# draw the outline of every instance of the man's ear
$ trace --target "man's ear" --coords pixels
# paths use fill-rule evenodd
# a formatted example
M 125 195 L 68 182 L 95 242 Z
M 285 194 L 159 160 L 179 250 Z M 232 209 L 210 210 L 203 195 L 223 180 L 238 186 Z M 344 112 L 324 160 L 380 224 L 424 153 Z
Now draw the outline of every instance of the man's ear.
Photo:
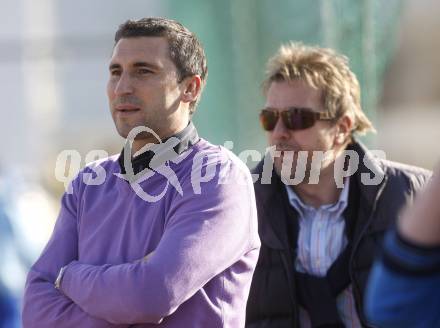
M 181 100 L 187 103 L 191 103 L 195 101 L 198 97 L 200 95 L 202 82 L 200 76 L 198 75 L 195 75 L 187 77 L 182 81 L 183 87 L 183 92 Z
M 354 124 L 353 119 L 350 115 L 345 114 L 338 120 L 336 124 L 337 128 L 336 132 L 335 143 L 338 145 L 343 145 L 347 142 L 349 137 L 350 137 L 352 129 Z

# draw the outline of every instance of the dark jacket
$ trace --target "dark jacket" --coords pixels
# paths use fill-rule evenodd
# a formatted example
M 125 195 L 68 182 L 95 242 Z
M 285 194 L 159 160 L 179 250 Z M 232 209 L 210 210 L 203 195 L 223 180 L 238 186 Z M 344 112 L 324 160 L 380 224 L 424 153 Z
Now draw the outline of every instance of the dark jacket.
M 294 270 L 294 263 L 298 233 L 297 212 L 289 205 L 286 191 L 278 175 L 273 172 L 270 185 L 261 182 L 263 167 L 263 160 L 252 172 L 260 175 L 254 186 L 256 195 L 259 224 L 259 232 L 262 243 L 258 263 L 254 274 L 247 306 L 247 315 L 246 328 L 269 328 L 299 327 Z M 423 169 L 376 158 L 361 143 L 355 142 L 348 147 L 359 154 L 359 167 L 355 174 L 350 177 L 349 207 L 356 211 L 355 218 L 350 228 L 350 234 L 346 233 L 352 246 L 348 271 L 352 286 L 358 314 L 363 325 L 367 325 L 363 312 L 363 298 L 369 272 L 378 249 L 384 232 L 397 218 L 402 208 L 411 201 L 415 192 L 421 188 L 430 176 L 431 172 Z M 373 178 L 378 172 L 384 176 L 380 184 L 368 185 L 362 183 L 367 176 Z

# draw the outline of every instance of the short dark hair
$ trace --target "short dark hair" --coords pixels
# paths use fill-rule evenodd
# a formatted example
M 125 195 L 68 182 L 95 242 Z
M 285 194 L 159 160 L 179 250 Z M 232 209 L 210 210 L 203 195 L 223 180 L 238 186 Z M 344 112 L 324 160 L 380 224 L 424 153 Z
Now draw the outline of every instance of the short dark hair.
M 202 81 L 201 89 L 203 89 L 208 73 L 207 63 L 205 53 L 202 45 L 194 33 L 190 31 L 180 23 L 174 20 L 158 17 L 151 17 L 137 20 L 128 20 L 120 25 L 115 35 L 115 45 L 121 38 L 148 37 L 165 37 L 168 41 L 170 56 L 177 69 L 179 76 L 179 82 L 189 76 L 199 75 Z M 189 105 L 191 109 L 195 108 L 200 97 Z

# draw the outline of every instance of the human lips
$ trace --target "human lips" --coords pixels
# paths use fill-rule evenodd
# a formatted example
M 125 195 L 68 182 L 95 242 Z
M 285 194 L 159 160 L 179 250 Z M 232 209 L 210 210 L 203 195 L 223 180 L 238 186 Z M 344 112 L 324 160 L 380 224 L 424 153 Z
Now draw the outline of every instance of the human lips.
M 115 111 L 115 115 L 120 118 L 128 118 L 138 114 L 137 113 L 141 111 L 140 107 L 136 106 L 136 105 L 125 103 L 121 103 L 123 104 L 119 104 L 114 107 Z
M 132 112 L 136 112 L 140 110 L 141 109 L 137 106 L 132 104 L 119 104 L 115 106 L 115 110 L 118 112 L 124 113 L 125 112 L 131 113 Z
M 295 152 L 295 153 L 299 151 L 299 147 L 296 147 L 288 145 L 275 145 L 276 149 L 276 151 L 280 151 L 283 155 L 284 152 Z

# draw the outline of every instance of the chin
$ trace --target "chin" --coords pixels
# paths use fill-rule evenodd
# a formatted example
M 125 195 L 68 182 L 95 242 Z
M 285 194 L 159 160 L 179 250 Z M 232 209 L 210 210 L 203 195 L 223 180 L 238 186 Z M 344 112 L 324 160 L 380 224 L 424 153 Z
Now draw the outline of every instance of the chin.
M 119 122 L 119 123 L 120 124 L 116 123 L 116 128 L 118 132 L 119 135 L 124 138 L 128 138 L 127 137 L 133 129 L 139 126 L 144 126 L 141 124 L 137 125 L 135 124 L 134 126 Z
M 120 137 L 125 138 L 123 139 L 127 139 L 128 136 L 131 130 L 130 128 L 126 128 L 126 127 L 123 128 L 116 126 L 116 129 Z

